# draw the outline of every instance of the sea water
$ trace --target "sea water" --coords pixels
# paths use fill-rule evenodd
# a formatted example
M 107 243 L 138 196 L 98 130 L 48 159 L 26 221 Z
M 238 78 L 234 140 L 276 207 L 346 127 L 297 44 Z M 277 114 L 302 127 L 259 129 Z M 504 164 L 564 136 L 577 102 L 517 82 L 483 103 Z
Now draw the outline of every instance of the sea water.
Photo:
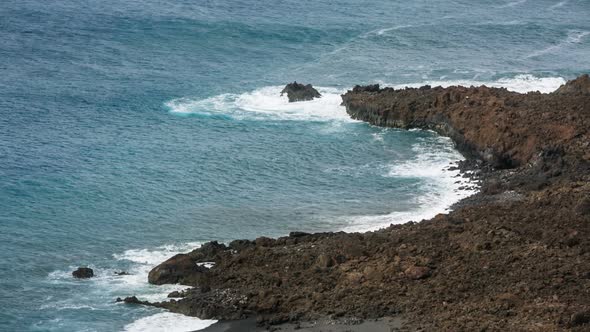
M 188 251 L 207 241 L 284 235 L 291 231 L 362 231 L 434 216 L 471 192 L 457 189 L 466 183 L 448 166 L 462 158 L 450 140 L 425 131 L 404 131 L 374 127 L 348 118 L 339 95 L 356 84 L 379 83 L 386 86 L 452 85 L 456 84 L 502 86 L 515 91 L 551 91 L 573 77 L 590 71 L 590 2 L 584 0 L 494 1 L 475 0 L 413 1 L 320 1 L 58 0 L 52 1 L 2 0 L 0 8 L 0 331 L 184 331 L 200 329 L 212 323 L 159 310 L 114 303 L 116 298 L 134 295 L 155 302 L 183 285 L 148 286 L 147 273 L 155 265 L 176 253 Z M 291 105 L 279 94 L 283 85 L 295 80 L 317 86 L 323 98 Z M 75 281 L 70 271 L 86 264 L 95 270 L 96 278 Z M 117 271 L 127 271 L 130 275 L 116 276 Z

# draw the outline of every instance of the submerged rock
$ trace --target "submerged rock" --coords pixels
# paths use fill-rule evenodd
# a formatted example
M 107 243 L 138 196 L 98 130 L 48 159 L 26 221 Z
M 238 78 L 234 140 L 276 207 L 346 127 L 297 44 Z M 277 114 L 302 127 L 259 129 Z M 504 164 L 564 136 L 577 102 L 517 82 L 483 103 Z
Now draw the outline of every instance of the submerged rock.
M 295 82 L 287 84 L 281 92 L 281 96 L 286 93 L 290 102 L 307 101 L 312 100 L 315 98 L 320 98 L 321 94 L 310 84 L 305 85 L 299 83 Z
M 94 273 L 92 269 L 91 268 L 83 267 L 79 267 L 78 269 L 72 272 L 72 276 L 75 278 L 83 279 L 90 278 L 94 276 Z

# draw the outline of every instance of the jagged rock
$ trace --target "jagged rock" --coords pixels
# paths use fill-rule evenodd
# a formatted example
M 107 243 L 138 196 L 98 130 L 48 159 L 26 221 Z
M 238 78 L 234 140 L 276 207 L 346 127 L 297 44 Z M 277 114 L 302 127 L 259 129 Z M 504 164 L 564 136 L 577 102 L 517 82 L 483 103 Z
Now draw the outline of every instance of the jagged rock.
M 79 267 L 78 269 L 72 272 L 72 276 L 75 278 L 83 279 L 90 278 L 94 276 L 94 273 L 92 269 L 87 267 Z
M 354 86 L 353 90 L 352 91 L 356 93 L 364 92 L 368 92 L 370 93 L 375 92 L 379 92 L 380 90 L 380 85 L 378 84 L 374 84 L 372 85 L 362 86 L 358 85 Z
M 295 82 L 286 85 L 284 89 L 280 92 L 282 97 L 286 92 L 289 102 L 307 101 L 312 100 L 315 98 L 320 98 L 321 94 L 310 84 L 305 85 Z
M 126 297 L 123 299 L 122 300 L 119 296 L 116 300 L 117 303 L 122 302 L 126 303 L 127 304 L 149 305 L 153 305 L 153 304 L 147 301 L 143 301 L 139 300 L 136 296 L 132 296 L 130 297 Z
M 202 245 L 201 247 L 195 250 L 190 253 L 191 258 L 197 262 L 213 262 L 217 260 L 218 256 L 224 252 L 228 249 L 224 244 L 221 244 L 216 241 L 212 241 Z
M 563 85 L 554 92 L 556 94 L 586 94 L 586 95 L 590 94 L 590 76 L 587 74 L 579 77 L 574 80 L 569 81 Z

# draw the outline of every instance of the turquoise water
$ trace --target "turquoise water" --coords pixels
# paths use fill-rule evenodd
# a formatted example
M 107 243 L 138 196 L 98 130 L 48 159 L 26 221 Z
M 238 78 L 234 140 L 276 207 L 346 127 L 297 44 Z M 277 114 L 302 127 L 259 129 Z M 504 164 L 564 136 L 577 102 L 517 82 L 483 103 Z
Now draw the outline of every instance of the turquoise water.
M 146 273 L 151 267 L 176 252 L 188 250 L 205 241 L 283 235 L 291 231 L 365 230 L 433 215 L 469 193 L 458 191 L 454 172 L 445 170 L 449 162 L 461 159 L 450 141 L 428 132 L 387 130 L 348 119 L 338 95 L 357 83 L 378 83 L 396 86 L 430 84 L 487 84 L 519 91 L 551 91 L 570 78 L 590 71 L 590 3 L 584 0 L 508 1 L 348 1 L 163 1 L 149 0 L 25 1 L 3 0 L 0 4 L 0 292 L 0 331 L 64 331 L 171 330 L 170 322 L 178 318 L 156 310 L 113 304 L 115 297 L 134 295 L 154 301 L 179 286 L 147 286 Z M 295 80 L 315 84 L 325 96 L 321 100 L 292 105 L 278 95 L 282 84 Z M 84 281 L 71 280 L 70 271 L 81 264 L 93 267 L 98 277 Z M 174 324 L 178 330 L 194 329 L 208 323 L 189 319 Z M 119 270 L 131 271 L 131 276 L 113 276 Z

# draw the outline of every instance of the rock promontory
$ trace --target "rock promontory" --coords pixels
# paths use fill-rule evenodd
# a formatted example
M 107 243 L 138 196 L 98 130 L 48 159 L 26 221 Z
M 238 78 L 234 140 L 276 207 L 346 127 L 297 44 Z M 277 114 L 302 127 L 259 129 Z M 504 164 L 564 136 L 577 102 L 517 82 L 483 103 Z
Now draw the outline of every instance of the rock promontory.
M 568 83 L 553 93 L 517 93 L 490 87 L 431 87 L 396 89 L 373 86 L 356 87 L 342 96 L 344 106 L 352 117 L 380 126 L 429 129 L 452 138 L 468 159 L 457 167 L 477 173 L 482 191 L 457 205 L 450 213 L 366 233 L 293 233 L 284 237 L 234 241 L 228 245 L 211 242 L 191 252 L 173 257 L 151 270 L 149 282 L 156 284 L 180 283 L 194 287 L 182 293 L 183 298 L 154 303 L 131 300 L 127 302 L 152 305 L 200 318 L 233 319 L 256 317 L 259 324 L 277 324 L 326 318 L 358 320 L 391 316 L 403 318 L 405 330 L 446 331 L 587 331 L 590 326 L 590 157 L 590 83 L 586 75 Z

